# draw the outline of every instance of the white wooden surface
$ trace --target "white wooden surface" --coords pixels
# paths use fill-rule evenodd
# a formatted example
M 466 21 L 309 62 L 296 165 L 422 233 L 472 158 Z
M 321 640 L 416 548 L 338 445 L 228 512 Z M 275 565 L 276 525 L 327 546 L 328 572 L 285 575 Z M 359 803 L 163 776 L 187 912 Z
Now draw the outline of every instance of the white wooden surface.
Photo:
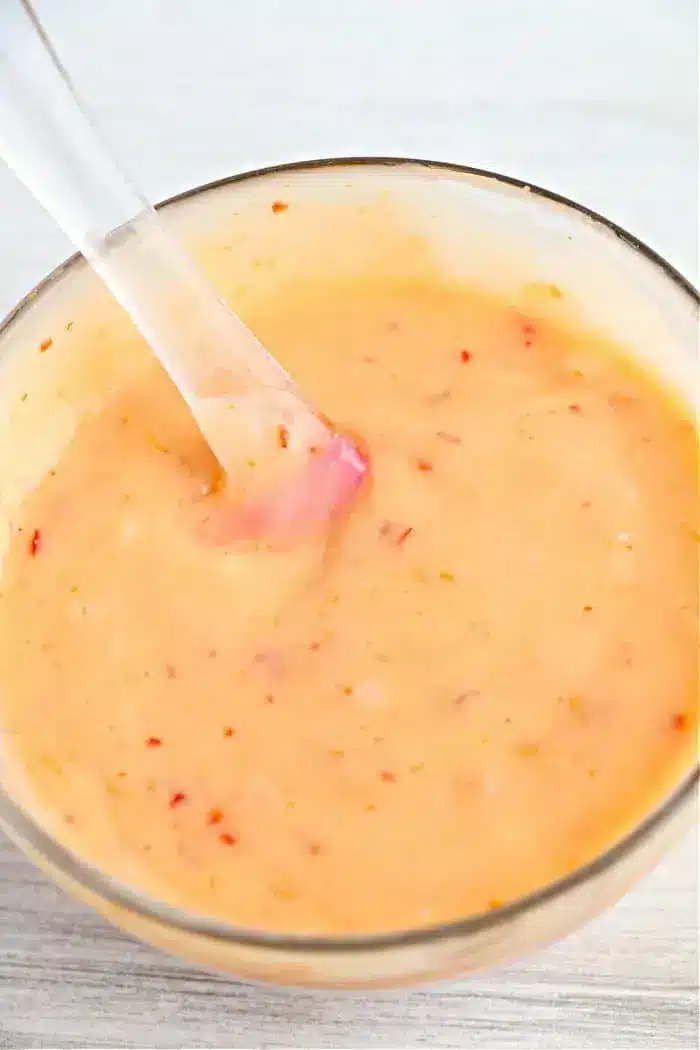
M 37 0 L 37 6 L 68 64 L 120 151 L 154 199 L 240 169 L 291 159 L 334 154 L 402 154 L 449 159 L 509 172 L 583 200 L 646 239 L 692 278 L 697 278 L 697 0 L 318 0 Z M 295 994 L 248 988 L 196 971 L 127 940 L 55 889 L 8 844 L 0 839 L 0 1047 L 350 1047 L 607 1048 L 698 1047 L 697 840 L 692 838 L 613 910 L 567 941 L 507 968 L 449 988 L 378 997 Z M 0 168 L 0 313 L 69 250 L 62 237 L 7 172 Z M 0 0 L 0 41 L 4 40 L 2 7 L 11 0 Z

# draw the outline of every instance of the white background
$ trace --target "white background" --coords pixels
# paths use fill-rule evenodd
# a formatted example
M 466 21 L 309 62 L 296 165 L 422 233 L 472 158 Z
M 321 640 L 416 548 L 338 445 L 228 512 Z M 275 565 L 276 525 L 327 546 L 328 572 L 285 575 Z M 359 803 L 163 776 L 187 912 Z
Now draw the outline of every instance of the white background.
M 128 166 L 154 200 L 247 167 L 329 155 L 395 154 L 451 160 L 519 176 L 587 203 L 644 239 L 695 281 L 698 267 L 697 6 L 695 0 L 37 0 L 37 9 L 79 88 Z M 697 1046 L 697 846 L 690 840 L 616 909 L 561 945 L 498 972 L 440 992 L 372 999 L 292 995 L 240 988 L 207 976 L 130 943 L 55 890 L 5 843 L 0 842 L 0 1046 L 248 1047 L 504 1047 L 639 1048 Z M 71 249 L 9 172 L 0 167 L 0 314 Z M 0 0 L 0 44 L 4 43 L 3 10 L 18 0 Z

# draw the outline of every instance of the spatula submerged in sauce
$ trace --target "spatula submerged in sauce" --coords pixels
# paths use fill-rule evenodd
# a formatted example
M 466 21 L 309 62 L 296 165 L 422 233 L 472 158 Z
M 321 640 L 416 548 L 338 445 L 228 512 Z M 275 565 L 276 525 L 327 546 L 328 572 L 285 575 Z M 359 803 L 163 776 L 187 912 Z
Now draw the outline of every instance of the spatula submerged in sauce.
M 123 174 L 99 140 L 39 22 L 26 0 L 14 0 L 14 11 L 8 12 L 10 31 L 0 47 L 0 153 L 100 275 L 142 333 L 189 406 L 204 437 L 220 463 L 231 498 L 227 507 L 219 503 L 213 533 L 222 543 L 238 537 L 288 539 L 317 530 L 349 506 L 367 470 L 366 460 L 350 439 L 339 434 L 305 400 L 290 377 L 240 319 L 221 300 L 186 252 L 162 225 L 157 214 Z

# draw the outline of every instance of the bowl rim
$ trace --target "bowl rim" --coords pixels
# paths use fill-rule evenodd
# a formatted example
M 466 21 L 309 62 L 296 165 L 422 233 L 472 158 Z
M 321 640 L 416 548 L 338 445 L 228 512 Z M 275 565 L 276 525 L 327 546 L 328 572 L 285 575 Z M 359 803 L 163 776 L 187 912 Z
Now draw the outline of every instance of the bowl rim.
M 524 917 L 596 878 L 617 865 L 694 798 L 700 779 L 700 759 L 667 798 L 611 846 L 570 873 L 497 909 L 446 922 L 378 933 L 337 936 L 284 933 L 248 928 L 179 908 L 153 898 L 112 877 L 62 845 L 0 787 L 0 822 L 15 840 L 30 847 L 30 851 L 62 875 L 110 905 L 129 912 L 143 920 L 154 921 L 187 934 L 240 946 L 280 952 L 344 954 L 417 947 L 455 938 L 467 938 Z M 641 240 L 601 214 L 567 197 L 524 180 L 477 167 L 420 158 L 369 155 L 301 160 L 248 170 L 208 182 L 176 194 L 154 205 L 159 210 L 219 188 L 272 176 L 345 168 L 416 168 L 479 178 L 498 187 L 514 189 L 578 214 L 615 237 L 658 269 L 688 297 L 697 312 L 700 308 L 700 292 L 675 267 Z M 78 251 L 59 264 L 32 288 L 0 322 L 0 338 L 52 283 L 85 259 Z

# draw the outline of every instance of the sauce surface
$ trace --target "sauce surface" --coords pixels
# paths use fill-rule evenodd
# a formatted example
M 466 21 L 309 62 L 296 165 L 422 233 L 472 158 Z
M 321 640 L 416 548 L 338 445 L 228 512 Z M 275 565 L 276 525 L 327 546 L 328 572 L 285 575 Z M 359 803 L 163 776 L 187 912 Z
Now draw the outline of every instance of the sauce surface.
M 371 276 L 367 280 L 299 281 L 246 318 L 305 390 L 333 419 L 362 435 L 371 456 L 372 478 L 341 529 L 288 550 L 212 543 L 204 530 L 216 465 L 176 392 L 136 342 L 123 348 L 142 363 L 120 385 L 104 382 L 99 409 L 89 414 L 15 519 L 0 582 L 0 679 L 6 784 L 60 840 L 104 870 L 170 903 L 246 926 L 309 933 L 365 932 L 417 926 L 497 908 L 573 870 L 608 846 L 662 799 L 693 763 L 697 694 L 697 436 L 691 417 L 618 349 L 591 335 L 524 314 L 472 288 Z M 77 331 L 65 379 L 76 384 L 100 352 L 99 337 L 81 343 Z

